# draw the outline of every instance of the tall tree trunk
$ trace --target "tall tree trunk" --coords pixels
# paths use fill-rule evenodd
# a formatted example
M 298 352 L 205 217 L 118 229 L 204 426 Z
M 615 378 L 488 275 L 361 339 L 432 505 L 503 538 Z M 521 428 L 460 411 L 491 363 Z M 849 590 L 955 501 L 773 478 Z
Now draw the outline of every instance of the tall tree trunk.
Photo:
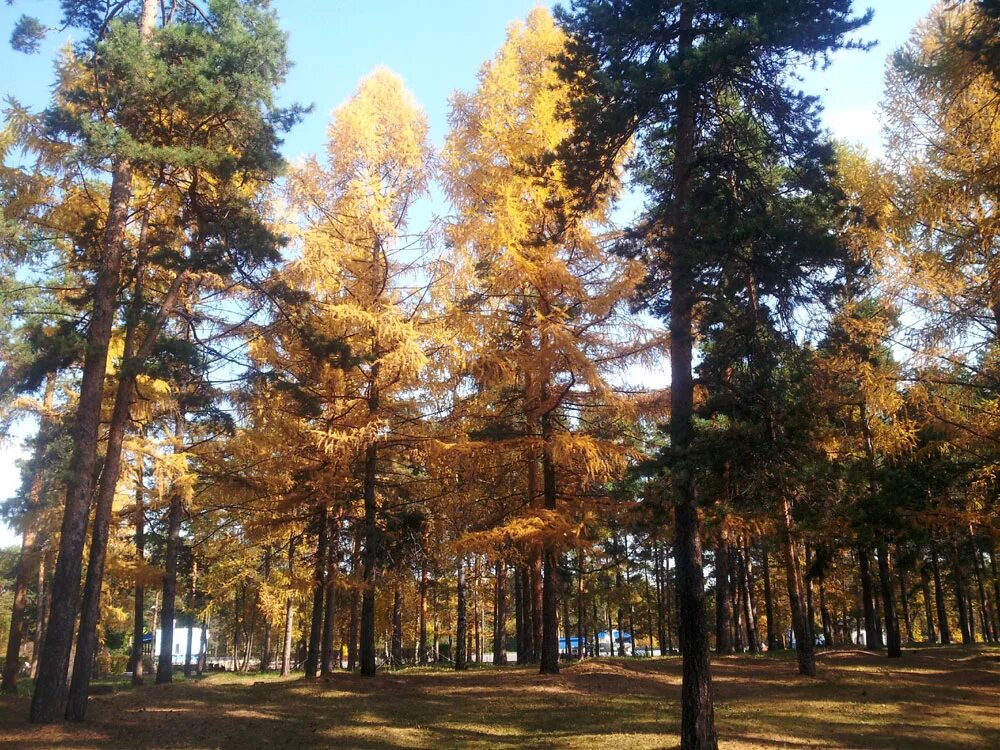
M 514 589 L 515 625 L 516 664 L 523 665 L 527 663 L 526 656 L 525 620 L 523 587 L 524 577 L 523 570 L 520 566 L 514 568 Z
M 655 561 L 654 566 L 654 573 L 656 588 L 657 628 L 658 644 L 660 655 L 664 656 L 668 653 L 667 644 L 667 635 L 665 605 L 665 593 L 664 556 L 662 545 L 657 541 L 654 546 Z
M 859 578 L 861 586 L 862 604 L 864 614 L 865 634 L 865 648 L 883 648 L 881 630 L 877 625 L 870 565 L 869 548 L 865 545 L 859 543 L 857 552 L 859 567 Z
M 996 642 L 996 637 L 993 631 L 992 615 L 990 609 L 984 583 L 983 563 L 971 524 L 968 530 L 973 557 L 974 569 L 979 597 L 980 615 L 981 628 L 986 642 Z
M 340 516 L 338 512 L 330 515 L 328 522 L 330 539 L 327 546 L 326 577 L 324 588 L 324 610 L 321 643 L 320 648 L 320 671 L 323 676 L 331 676 L 338 665 L 334 665 L 334 644 L 336 617 L 338 602 L 338 593 L 337 589 L 339 566 L 340 528 Z
M 555 674 L 559 672 L 558 596 L 559 577 L 557 553 L 552 543 L 548 541 L 543 547 L 544 567 L 542 613 L 542 636 L 540 660 L 540 674 Z M 544 508 L 552 512 L 556 509 L 556 485 L 555 464 L 552 453 L 553 432 L 551 411 L 546 411 L 541 418 L 543 446 L 542 466 Z M 547 383 L 542 392 L 543 400 L 548 400 Z
M 930 583 L 930 572 L 927 567 L 926 561 L 921 561 L 920 571 L 921 585 L 921 589 L 924 606 L 925 625 L 924 632 L 924 642 L 932 644 L 938 640 L 935 628 Z
M 31 463 L 33 473 L 29 488 L 27 508 L 22 520 L 23 527 L 21 551 L 16 570 L 13 593 L 13 602 L 0 693 L 16 694 L 18 673 L 21 665 L 20 652 L 25 629 L 25 613 L 29 588 L 33 579 L 38 579 L 41 565 L 41 552 L 37 526 L 40 522 L 40 509 L 45 482 L 42 466 L 47 439 L 46 432 L 51 422 L 49 415 L 54 401 L 56 378 L 54 372 L 47 377 L 43 398 L 43 414 L 40 420 L 34 453 Z M 37 601 L 42 601 L 42 591 L 39 587 Z
M 58 560 L 52 582 L 53 592 L 49 621 L 29 716 L 34 723 L 56 722 L 63 714 L 67 670 L 71 652 L 75 620 L 80 591 L 79 584 L 96 459 L 103 383 L 117 299 L 117 291 L 123 252 L 123 242 L 131 193 L 132 165 L 122 158 L 116 165 L 113 173 L 108 217 L 103 238 L 103 251 L 96 282 L 75 425 L 74 448 L 67 477 L 67 496 L 61 529 Z M 152 10 L 153 0 L 146 0 L 146 6 Z
M 286 596 L 284 633 L 282 659 L 281 676 L 286 677 L 291 675 L 292 646 L 294 631 L 294 600 L 291 590 L 294 586 L 295 538 L 290 536 L 288 555 L 288 571 L 290 591 Z
M 719 536 L 715 549 L 715 587 L 716 609 L 716 652 L 721 655 L 732 654 L 734 650 L 733 631 L 733 605 L 731 595 L 730 577 L 729 566 L 731 558 L 726 530 L 723 526 L 719 531 Z
M 183 514 L 183 494 L 179 487 L 173 489 L 168 514 L 167 540 L 165 556 L 165 572 L 162 589 L 161 629 L 162 633 L 160 653 L 157 667 L 156 684 L 172 682 L 173 671 L 172 665 L 177 576 L 181 541 L 180 532 Z M 184 427 L 183 414 L 177 413 L 175 420 L 175 437 L 179 449 L 183 448 Z
M 80 593 L 80 581 L 97 453 L 98 434 L 108 353 L 117 305 L 118 290 L 132 190 L 133 165 L 125 158 L 118 158 L 113 168 L 107 217 L 102 238 L 102 253 L 93 290 L 93 298 L 74 430 L 73 451 L 67 473 L 67 495 L 60 532 L 58 558 L 53 576 L 47 627 L 30 709 L 30 720 L 38 724 L 58 721 L 64 714 L 66 696 L 65 691 Z M 158 3 L 153 0 L 144 0 L 138 20 L 140 39 L 145 40 L 152 34 Z
M 825 577 L 820 577 L 818 581 L 821 614 L 824 634 L 824 646 L 829 647 L 836 645 L 836 639 L 834 631 L 834 623 L 829 609 L 827 605 L 825 581 Z
M 578 548 L 577 555 L 577 562 L 578 566 L 577 575 L 577 595 L 576 599 L 577 609 L 577 651 L 576 655 L 578 659 L 582 660 L 585 656 L 586 625 L 585 588 L 584 573 L 585 567 L 585 556 L 582 548 Z
M 780 650 L 782 645 L 778 632 L 770 574 L 769 553 L 766 544 L 761 543 L 762 570 L 764 586 L 765 610 L 767 621 L 767 646 L 769 652 Z
M 507 571 L 506 563 L 502 560 L 497 560 L 495 568 L 496 573 L 495 586 L 495 607 L 493 653 L 493 664 L 498 665 L 503 665 L 507 663 L 506 642 L 507 638 L 506 625 L 507 612 L 506 595 L 507 583 L 506 579 Z
M 467 670 L 467 656 L 466 651 L 467 629 L 466 604 L 466 583 L 465 562 L 462 556 L 459 556 L 457 567 L 457 597 L 456 634 L 453 655 L 455 670 Z
M 959 617 L 959 625 L 964 645 L 974 644 L 974 633 L 968 611 L 968 599 L 965 588 L 964 577 L 961 568 L 960 554 L 957 542 L 953 539 L 951 544 L 952 550 L 952 571 L 955 588 L 956 603 Z
M 329 528 L 326 504 L 320 504 L 317 508 L 314 523 L 317 536 L 317 545 L 314 565 L 313 588 L 313 602 L 308 645 L 305 667 L 305 676 L 310 678 L 318 676 L 322 641 L 323 619 L 326 595 L 326 579 L 328 564 L 328 538 Z
M 798 543 L 795 536 L 791 504 L 787 497 L 782 497 L 782 539 L 784 548 L 786 575 L 786 582 L 793 630 L 795 637 L 799 674 L 814 676 L 816 671 L 815 662 L 815 646 L 804 601 L 804 589 Z
M 736 549 L 738 558 L 740 582 L 742 588 L 743 612 L 747 627 L 747 640 L 749 651 L 755 655 L 761 652 L 757 624 L 757 609 L 754 601 L 753 586 L 752 562 L 749 551 L 750 547 L 749 542 L 746 542 Z
M 908 588 L 907 584 L 906 571 L 901 568 L 898 571 L 898 575 L 900 590 L 900 606 L 905 627 L 905 631 L 908 645 L 914 643 L 912 620 L 910 614 Z
M 186 646 L 185 650 L 184 675 L 187 679 L 191 676 L 192 672 L 193 642 L 193 629 L 194 621 L 189 615 L 185 618 L 186 624 Z
M 939 560 L 936 543 L 932 539 L 930 550 L 935 587 L 935 600 L 940 636 L 940 641 L 943 645 L 952 643 L 951 634 L 947 613 L 944 589 L 942 584 Z
M 398 669 L 403 666 L 402 619 L 402 614 L 403 604 L 402 597 L 401 586 L 397 581 L 393 591 L 392 622 L 391 649 L 391 657 L 393 668 Z
M 130 666 L 132 673 L 132 685 L 138 686 L 143 684 L 143 651 L 145 591 L 141 576 L 138 576 L 135 587 L 133 611 L 133 639 L 130 658 Z M 138 564 L 145 564 L 144 548 L 145 543 L 144 460 L 141 454 L 136 455 L 136 477 L 134 519 L 134 534 L 135 552 Z
M 271 663 L 273 659 L 272 646 L 272 636 L 271 625 L 269 617 L 265 616 L 263 620 L 263 629 L 261 649 L 260 670 L 263 673 L 270 671 Z M 263 580 L 265 584 L 270 584 L 272 549 L 269 543 L 264 549 L 263 564 Z M 192 598 L 195 593 L 193 585 L 192 587 Z
M 36 603 L 36 618 L 31 669 L 31 675 L 33 679 L 37 676 L 37 673 L 41 647 L 44 641 L 44 636 L 47 624 L 48 602 L 50 595 L 46 572 L 54 566 L 54 550 L 47 542 L 42 545 L 39 561 Z
M 376 521 L 376 493 L 377 447 L 373 442 L 366 448 L 365 457 L 363 489 L 364 507 L 364 551 L 362 563 L 363 584 L 361 614 L 360 655 L 360 673 L 366 676 L 374 676 L 376 672 L 375 633 L 375 582 L 379 553 L 378 546 L 379 542 Z M 373 413 L 377 409 L 370 407 Z
M 688 454 L 693 438 L 693 313 L 695 298 L 688 218 L 697 123 L 695 91 L 682 83 L 678 86 L 675 104 L 675 126 L 673 175 L 675 216 L 673 226 L 675 240 L 670 250 L 670 347 L 671 393 L 670 438 L 672 453 L 681 458 L 673 474 L 675 513 L 675 548 L 679 613 L 679 631 L 683 654 L 681 704 L 681 750 L 713 750 L 717 748 L 709 655 L 709 639 L 703 579 L 702 550 L 694 469 Z M 690 54 L 693 47 L 693 4 L 681 2 L 678 23 L 678 54 L 683 58 Z
M 429 571 L 428 569 L 426 559 L 422 559 L 419 592 L 419 632 L 418 661 L 420 665 L 426 665 L 428 662 L 428 650 L 427 627 Z
M 896 613 L 894 588 L 892 583 L 890 553 L 887 541 L 881 537 L 877 547 L 877 554 L 887 640 L 887 657 L 892 658 L 897 658 L 901 656 L 901 640 L 898 619 Z

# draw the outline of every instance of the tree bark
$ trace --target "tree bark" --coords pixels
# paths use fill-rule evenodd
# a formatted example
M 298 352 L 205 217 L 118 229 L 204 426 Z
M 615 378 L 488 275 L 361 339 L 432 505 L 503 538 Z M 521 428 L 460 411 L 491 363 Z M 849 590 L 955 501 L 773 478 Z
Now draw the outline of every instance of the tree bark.
M 762 570 L 764 586 L 765 610 L 767 621 L 767 647 L 769 652 L 780 650 L 782 645 L 778 632 L 770 575 L 769 554 L 766 544 L 761 543 Z
M 785 559 L 786 581 L 792 625 L 795 638 L 799 674 L 814 676 L 816 672 L 815 661 L 815 644 L 812 637 L 812 630 L 809 626 L 807 612 L 803 601 L 804 589 L 798 544 L 795 540 L 791 504 L 787 497 L 782 497 L 782 514 L 783 520 L 782 533 Z
M 466 648 L 467 632 L 465 560 L 459 555 L 457 567 L 457 591 L 456 638 L 454 644 L 453 661 L 454 669 L 459 671 L 467 669 L 467 659 Z
M 180 532 L 183 514 L 183 495 L 179 488 L 173 488 L 168 513 L 167 541 L 165 555 L 165 573 L 162 586 L 161 631 L 160 653 L 157 667 L 156 684 L 172 682 L 173 671 L 172 660 L 178 565 L 181 541 Z M 183 415 L 178 413 L 175 418 L 175 438 L 178 444 L 178 449 L 182 449 L 181 443 L 184 437 L 184 426 Z
M 145 591 L 140 576 L 135 585 L 133 612 L 133 639 L 130 658 L 133 686 L 143 685 L 143 668 L 144 605 Z M 134 538 L 137 561 L 141 566 L 145 561 L 144 551 L 145 543 L 144 459 L 139 453 L 136 457 L 136 470 L 137 478 L 135 492 L 134 527 Z
M 900 607 L 905 627 L 905 631 L 908 645 L 914 643 L 913 629 L 912 620 L 910 615 L 908 590 L 906 574 L 905 570 L 899 569 L 897 575 L 898 575 L 900 590 Z
M 894 587 L 892 583 L 890 553 L 887 541 L 881 537 L 877 547 L 877 554 L 885 622 L 887 655 L 890 659 L 901 657 L 901 640 L 898 620 L 896 612 Z
M 495 593 L 495 607 L 493 653 L 493 665 L 503 665 L 507 663 L 506 643 L 507 639 L 506 623 L 507 615 L 507 570 L 506 563 L 502 560 L 498 560 L 495 567 L 496 574 Z
M 310 678 L 316 677 L 319 673 L 322 639 L 323 619 L 326 597 L 326 579 L 328 564 L 328 536 L 329 530 L 327 506 L 321 503 L 317 508 L 314 523 L 317 536 L 317 544 L 313 580 L 313 602 L 305 668 L 305 677 Z
M 400 669 L 403 665 L 402 622 L 402 613 L 403 605 L 401 588 L 399 582 L 394 586 L 393 597 L 392 620 L 391 653 L 392 664 L 394 669 Z
M 294 625 L 294 601 L 292 593 L 287 593 L 286 598 L 284 634 L 282 658 L 281 676 L 286 677 L 291 675 L 292 648 Z M 290 591 L 294 584 L 295 540 L 293 536 L 289 540 L 288 563 L 288 570 Z
M 952 641 L 950 627 L 948 619 L 944 589 L 942 583 L 937 548 L 936 544 L 932 539 L 930 551 L 935 587 L 935 603 L 937 612 L 940 637 L 941 644 L 950 644 Z
M 882 648 L 882 642 L 881 629 L 877 626 L 870 565 L 869 551 L 867 545 L 859 544 L 857 551 L 859 566 L 859 578 L 861 586 L 862 604 L 864 614 L 865 634 L 865 648 Z
M 959 625 L 964 646 L 974 644 L 974 632 L 972 628 L 972 623 L 967 610 L 968 601 L 963 574 L 961 568 L 960 552 L 956 541 L 952 540 L 952 571 L 955 588 L 955 595 L 959 618 Z
M 744 616 L 747 626 L 747 639 L 749 651 L 753 654 L 759 654 L 761 650 L 757 624 L 757 609 L 754 599 L 754 584 L 749 542 L 746 542 L 736 549 L 740 568 L 740 581 L 743 591 L 742 596 L 744 604 Z
M 927 567 L 926 561 L 921 561 L 920 571 L 921 585 L 921 589 L 924 606 L 925 625 L 924 632 L 924 642 L 931 644 L 937 642 L 937 634 L 935 628 L 930 583 L 931 574 Z
M 727 534 L 724 528 L 720 528 L 719 535 L 715 549 L 715 587 L 716 609 L 716 652 L 721 655 L 726 655 L 734 653 L 733 629 L 733 609 L 731 593 L 729 564 L 731 559 Z
M 324 587 L 324 611 L 320 652 L 320 671 L 323 676 L 329 676 L 335 671 L 334 658 L 334 644 L 336 613 L 338 605 L 337 576 L 339 569 L 340 526 L 340 515 L 335 513 L 329 517 L 328 523 L 329 529 L 329 539 L 327 547 L 326 576 Z
M 366 448 L 363 487 L 364 509 L 364 551 L 362 563 L 363 582 L 361 616 L 360 651 L 360 670 L 362 675 L 373 677 L 376 673 L 375 633 L 375 582 L 379 553 L 377 548 L 379 543 L 376 521 L 376 491 L 377 447 L 373 442 Z M 373 412 L 377 409 L 370 406 L 370 411 Z

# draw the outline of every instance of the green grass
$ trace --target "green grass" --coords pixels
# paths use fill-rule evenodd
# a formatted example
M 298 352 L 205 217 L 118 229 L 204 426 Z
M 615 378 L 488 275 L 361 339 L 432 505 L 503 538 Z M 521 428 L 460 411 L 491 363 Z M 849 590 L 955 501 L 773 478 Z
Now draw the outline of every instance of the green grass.
M 276 676 L 213 674 L 201 679 L 93 697 L 88 723 L 37 728 L 25 723 L 26 698 L 0 699 L 0 748 L 217 748 L 239 750 L 261 747 L 304 748 L 483 748 L 509 747 L 602 749 L 676 747 L 679 718 L 680 659 L 603 659 L 565 667 L 560 675 L 543 677 L 528 668 L 476 669 L 463 674 L 437 669 L 412 669 L 368 679 L 341 673 L 327 680 L 281 679 Z M 818 678 L 799 678 L 790 655 L 721 658 L 713 662 L 718 727 L 723 749 L 776 748 L 925 748 L 947 750 L 1000 747 L 1000 649 L 949 647 L 908 651 L 900 661 L 860 652 L 832 652 L 820 656 Z

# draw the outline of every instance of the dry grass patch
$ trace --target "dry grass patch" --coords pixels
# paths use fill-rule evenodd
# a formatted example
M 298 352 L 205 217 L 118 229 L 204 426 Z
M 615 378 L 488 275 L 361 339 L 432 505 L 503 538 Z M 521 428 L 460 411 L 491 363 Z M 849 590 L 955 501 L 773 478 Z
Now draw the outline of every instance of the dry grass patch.
M 370 679 L 341 673 L 325 681 L 219 674 L 202 680 L 128 690 L 91 699 L 90 721 L 82 725 L 33 726 L 26 723 L 27 698 L 0 698 L 0 749 L 84 748 L 183 748 L 187 750 L 277 748 L 549 748 L 586 750 L 677 747 L 680 660 L 668 659 L 591 661 L 567 667 L 558 676 L 542 677 L 529 668 L 481 669 L 459 674 L 441 670 L 414 669 Z M 817 679 L 799 678 L 789 655 L 721 658 L 713 662 L 717 699 L 717 721 L 724 750 L 763 748 L 918 748 L 956 750 L 1000 747 L 1000 650 L 951 648 L 912 649 L 900 661 L 860 652 L 831 652 L 821 655 Z

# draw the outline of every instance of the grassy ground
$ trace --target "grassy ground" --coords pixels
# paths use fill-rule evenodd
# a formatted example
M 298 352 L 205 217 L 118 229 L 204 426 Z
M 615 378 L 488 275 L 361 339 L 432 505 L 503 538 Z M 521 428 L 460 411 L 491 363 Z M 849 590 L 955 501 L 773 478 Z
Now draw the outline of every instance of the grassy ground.
M 413 669 L 368 680 L 344 673 L 327 680 L 280 679 L 217 674 L 205 679 L 117 692 L 92 698 L 88 722 L 81 725 L 32 726 L 26 723 L 27 700 L 24 696 L 0 698 L 0 748 L 172 748 L 240 750 L 255 748 L 487 748 L 508 747 L 601 749 L 677 747 L 680 660 L 674 657 L 662 659 L 590 661 L 564 668 L 558 677 L 541 677 L 528 668 L 484 669 L 463 673 Z M 860 652 L 831 652 L 820 655 L 818 678 L 798 678 L 789 656 L 720 658 L 713 662 L 717 723 L 724 750 L 759 748 L 923 748 L 946 750 L 1000 748 L 1000 649 L 941 647 L 908 651 L 900 661 Z

